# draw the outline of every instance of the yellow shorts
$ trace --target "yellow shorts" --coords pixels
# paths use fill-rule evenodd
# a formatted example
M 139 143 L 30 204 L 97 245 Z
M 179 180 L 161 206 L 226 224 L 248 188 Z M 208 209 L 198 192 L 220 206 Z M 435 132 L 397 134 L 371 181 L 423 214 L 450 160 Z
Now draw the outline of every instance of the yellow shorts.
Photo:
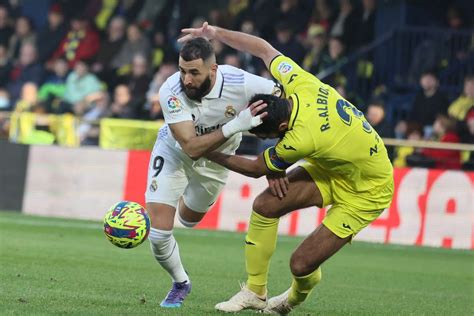
M 323 200 L 323 207 L 330 205 L 331 206 L 322 222 L 325 226 L 340 238 L 345 238 L 349 236 L 354 236 L 376 219 L 386 209 L 363 210 L 342 201 L 334 201 L 334 191 L 338 189 L 333 184 L 328 176 L 321 172 L 310 163 L 304 163 L 300 166 L 308 172 L 315 182 L 321 193 Z

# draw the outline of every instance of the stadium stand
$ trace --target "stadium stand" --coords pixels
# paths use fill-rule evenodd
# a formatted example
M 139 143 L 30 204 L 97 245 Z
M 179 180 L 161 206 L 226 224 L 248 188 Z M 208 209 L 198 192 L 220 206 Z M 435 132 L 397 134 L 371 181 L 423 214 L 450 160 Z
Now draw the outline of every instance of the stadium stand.
M 414 125 L 421 124 L 421 139 L 440 141 L 472 143 L 472 116 L 469 111 L 474 105 L 472 78 L 474 70 L 473 2 L 466 0 L 440 2 L 433 7 L 428 0 L 378 2 L 374 0 L 291 0 L 269 1 L 228 0 L 216 1 L 167 0 L 157 3 L 151 0 L 117 1 L 97 1 L 45 0 L 24 2 L 0 0 L 0 137 L 16 142 L 61 144 L 71 146 L 104 144 L 99 140 L 102 128 L 101 119 L 123 119 L 124 129 L 132 132 L 134 124 L 125 123 L 132 119 L 153 121 L 162 119 L 160 104 L 156 100 L 156 94 L 161 84 L 176 68 L 180 29 L 207 20 L 211 23 L 262 36 L 283 53 L 293 58 L 310 72 L 334 86 L 349 100 L 366 114 L 374 100 L 383 105 L 384 135 L 408 140 Z M 269 76 L 260 61 L 214 42 L 218 62 L 233 64 L 260 75 Z M 269 144 L 256 140 L 242 142 L 241 153 L 255 153 Z M 446 132 L 433 132 L 440 121 L 449 123 L 449 134 L 455 136 L 446 138 Z M 447 165 L 451 168 L 459 168 L 473 159 L 467 152 L 458 163 Z M 151 144 L 140 144 L 139 148 L 150 148 Z M 450 118 L 436 119 L 436 115 L 443 115 Z M 432 84 L 433 88 L 426 89 L 425 84 Z M 431 73 L 431 80 L 423 80 Z

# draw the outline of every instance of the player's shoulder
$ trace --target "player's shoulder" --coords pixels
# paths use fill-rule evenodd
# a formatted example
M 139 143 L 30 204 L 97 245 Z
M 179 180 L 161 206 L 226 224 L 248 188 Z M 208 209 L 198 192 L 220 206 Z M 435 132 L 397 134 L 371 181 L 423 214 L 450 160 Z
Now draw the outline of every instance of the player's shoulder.
M 239 68 L 229 65 L 219 65 L 218 70 L 222 75 L 224 83 L 224 87 L 229 86 L 241 85 L 245 85 L 246 81 L 245 71 Z
M 280 73 L 282 75 L 284 75 L 297 72 L 305 72 L 294 60 L 287 56 L 283 55 L 278 55 L 273 58 L 269 65 L 269 66 L 272 71 Z
M 166 79 L 166 80 L 163 84 L 160 90 L 162 89 L 166 89 L 170 92 L 176 95 L 178 95 L 183 91 L 182 88 L 180 80 L 180 74 L 181 73 L 177 72 L 172 75 Z

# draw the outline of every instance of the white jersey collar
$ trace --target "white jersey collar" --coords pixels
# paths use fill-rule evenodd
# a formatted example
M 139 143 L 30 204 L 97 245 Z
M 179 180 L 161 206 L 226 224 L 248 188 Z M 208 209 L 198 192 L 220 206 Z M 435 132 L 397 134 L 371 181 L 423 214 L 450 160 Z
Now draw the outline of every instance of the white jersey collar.
M 216 79 L 213 87 L 209 93 L 205 96 L 203 97 L 206 99 L 214 99 L 219 98 L 221 97 L 224 83 L 223 75 L 219 69 L 217 69 L 216 74 Z

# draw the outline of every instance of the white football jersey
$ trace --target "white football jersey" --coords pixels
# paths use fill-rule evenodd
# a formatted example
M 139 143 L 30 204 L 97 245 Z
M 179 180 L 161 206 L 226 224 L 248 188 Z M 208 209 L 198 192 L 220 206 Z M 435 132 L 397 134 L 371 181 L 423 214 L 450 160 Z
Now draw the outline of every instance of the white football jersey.
M 186 95 L 181 86 L 180 79 L 180 73 L 178 72 L 168 78 L 159 90 L 159 98 L 164 116 L 165 123 L 170 124 L 185 121 L 193 121 L 197 135 L 201 135 L 206 134 L 218 129 L 223 125 L 234 118 L 238 113 L 247 107 L 248 103 L 252 96 L 259 93 L 270 94 L 272 93 L 277 94 L 281 91 L 277 85 L 272 81 L 252 74 L 238 68 L 228 65 L 219 65 L 216 74 L 216 78 L 214 86 L 208 94 L 202 98 L 201 102 L 189 99 Z M 238 147 L 241 139 L 240 133 L 230 138 L 227 142 L 220 147 L 218 151 L 230 154 L 233 154 Z M 159 130 L 159 139 L 167 141 L 171 145 L 177 148 L 181 148 L 169 130 L 166 124 Z

